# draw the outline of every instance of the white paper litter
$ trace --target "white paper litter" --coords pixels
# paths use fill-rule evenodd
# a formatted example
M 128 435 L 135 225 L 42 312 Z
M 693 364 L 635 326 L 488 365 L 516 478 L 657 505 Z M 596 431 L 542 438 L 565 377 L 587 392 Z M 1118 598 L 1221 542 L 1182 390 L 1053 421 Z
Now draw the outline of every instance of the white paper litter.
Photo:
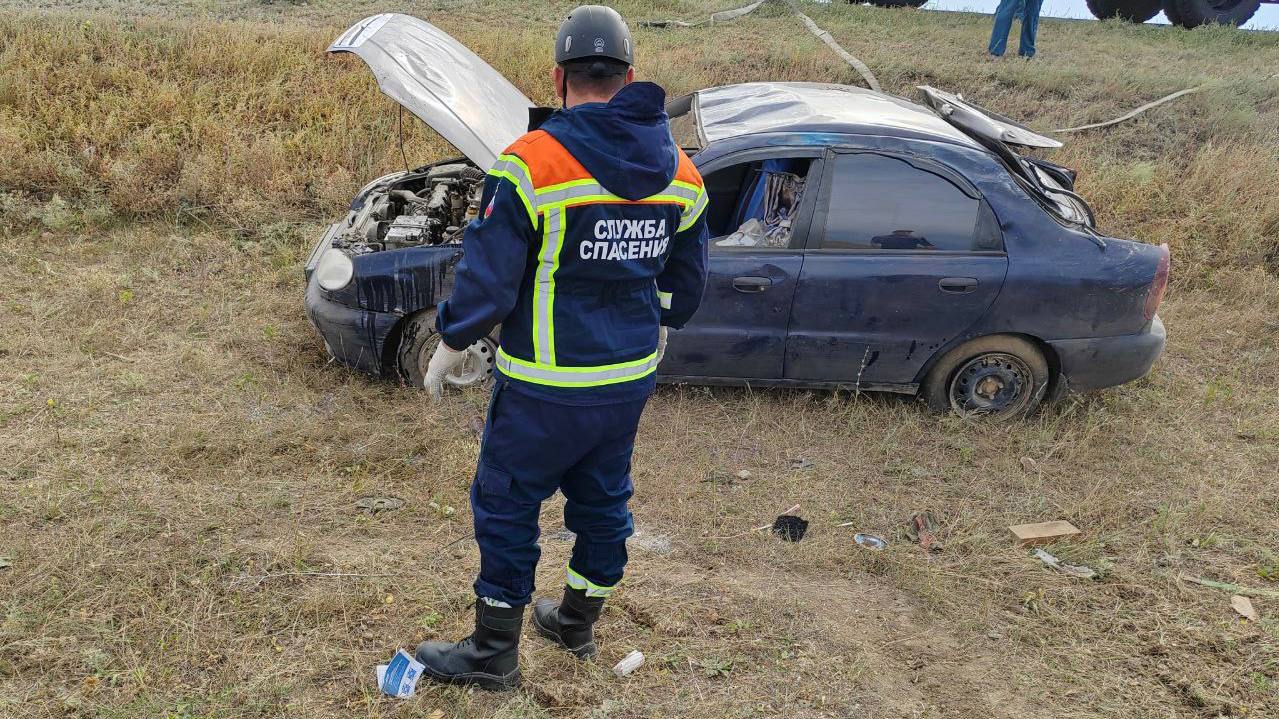
M 384 694 L 395 697 L 404 698 L 412 696 L 425 666 L 418 662 L 404 650 L 400 649 L 387 665 L 377 665 L 375 672 L 378 684 Z
M 614 666 L 613 671 L 617 677 L 624 677 L 632 673 L 642 665 L 644 661 L 644 656 L 639 650 L 634 650 Z

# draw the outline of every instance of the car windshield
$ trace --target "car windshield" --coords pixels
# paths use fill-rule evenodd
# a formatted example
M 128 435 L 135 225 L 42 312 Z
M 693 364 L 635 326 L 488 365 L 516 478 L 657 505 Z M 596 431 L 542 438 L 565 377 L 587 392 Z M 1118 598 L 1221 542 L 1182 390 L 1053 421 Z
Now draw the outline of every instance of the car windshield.
M 672 137 L 683 150 L 700 150 L 704 144 L 700 131 L 696 108 L 696 93 L 678 97 L 666 105 Z

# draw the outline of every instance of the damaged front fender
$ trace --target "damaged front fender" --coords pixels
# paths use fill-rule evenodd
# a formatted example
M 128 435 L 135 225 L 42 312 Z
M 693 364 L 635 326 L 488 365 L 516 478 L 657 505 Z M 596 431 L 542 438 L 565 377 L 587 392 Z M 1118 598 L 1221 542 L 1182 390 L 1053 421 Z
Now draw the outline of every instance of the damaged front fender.
M 451 292 L 454 268 L 462 256 L 461 245 L 414 247 L 353 255 L 354 273 L 352 282 L 341 290 L 325 293 L 329 299 L 351 308 L 382 313 L 391 313 L 403 316 L 435 305 Z
M 459 245 L 415 247 L 356 255 L 352 258 L 356 269 L 351 283 L 338 291 L 323 290 L 313 276 L 309 281 L 305 301 L 309 319 L 324 338 L 329 354 L 342 363 L 372 374 L 385 375 L 390 372 L 386 360 L 395 348 L 400 326 L 405 318 L 436 305 L 451 293 L 455 266 L 463 254 Z

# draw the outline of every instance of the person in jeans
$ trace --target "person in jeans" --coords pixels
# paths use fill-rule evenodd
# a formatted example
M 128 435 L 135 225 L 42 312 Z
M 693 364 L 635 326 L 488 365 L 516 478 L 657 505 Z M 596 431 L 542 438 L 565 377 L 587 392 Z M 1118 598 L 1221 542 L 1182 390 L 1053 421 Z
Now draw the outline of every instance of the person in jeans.
M 1042 0 L 1001 0 L 994 14 L 993 29 L 988 49 L 991 56 L 999 57 L 1004 54 L 1012 23 L 1015 17 L 1020 14 L 1022 18 L 1021 32 L 1018 50 L 1019 55 L 1028 59 L 1034 56 L 1036 52 L 1035 42 Z

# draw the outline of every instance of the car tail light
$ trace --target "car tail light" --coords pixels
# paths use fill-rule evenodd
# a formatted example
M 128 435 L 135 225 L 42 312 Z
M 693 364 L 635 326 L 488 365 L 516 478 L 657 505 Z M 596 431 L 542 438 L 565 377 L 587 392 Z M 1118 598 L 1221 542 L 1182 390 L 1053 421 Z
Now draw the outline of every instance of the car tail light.
M 1167 287 L 1170 269 L 1170 251 L 1167 244 L 1162 244 L 1160 248 L 1161 254 L 1158 262 L 1153 280 L 1149 288 L 1144 308 L 1145 319 L 1149 320 L 1154 317 L 1163 298 Z

